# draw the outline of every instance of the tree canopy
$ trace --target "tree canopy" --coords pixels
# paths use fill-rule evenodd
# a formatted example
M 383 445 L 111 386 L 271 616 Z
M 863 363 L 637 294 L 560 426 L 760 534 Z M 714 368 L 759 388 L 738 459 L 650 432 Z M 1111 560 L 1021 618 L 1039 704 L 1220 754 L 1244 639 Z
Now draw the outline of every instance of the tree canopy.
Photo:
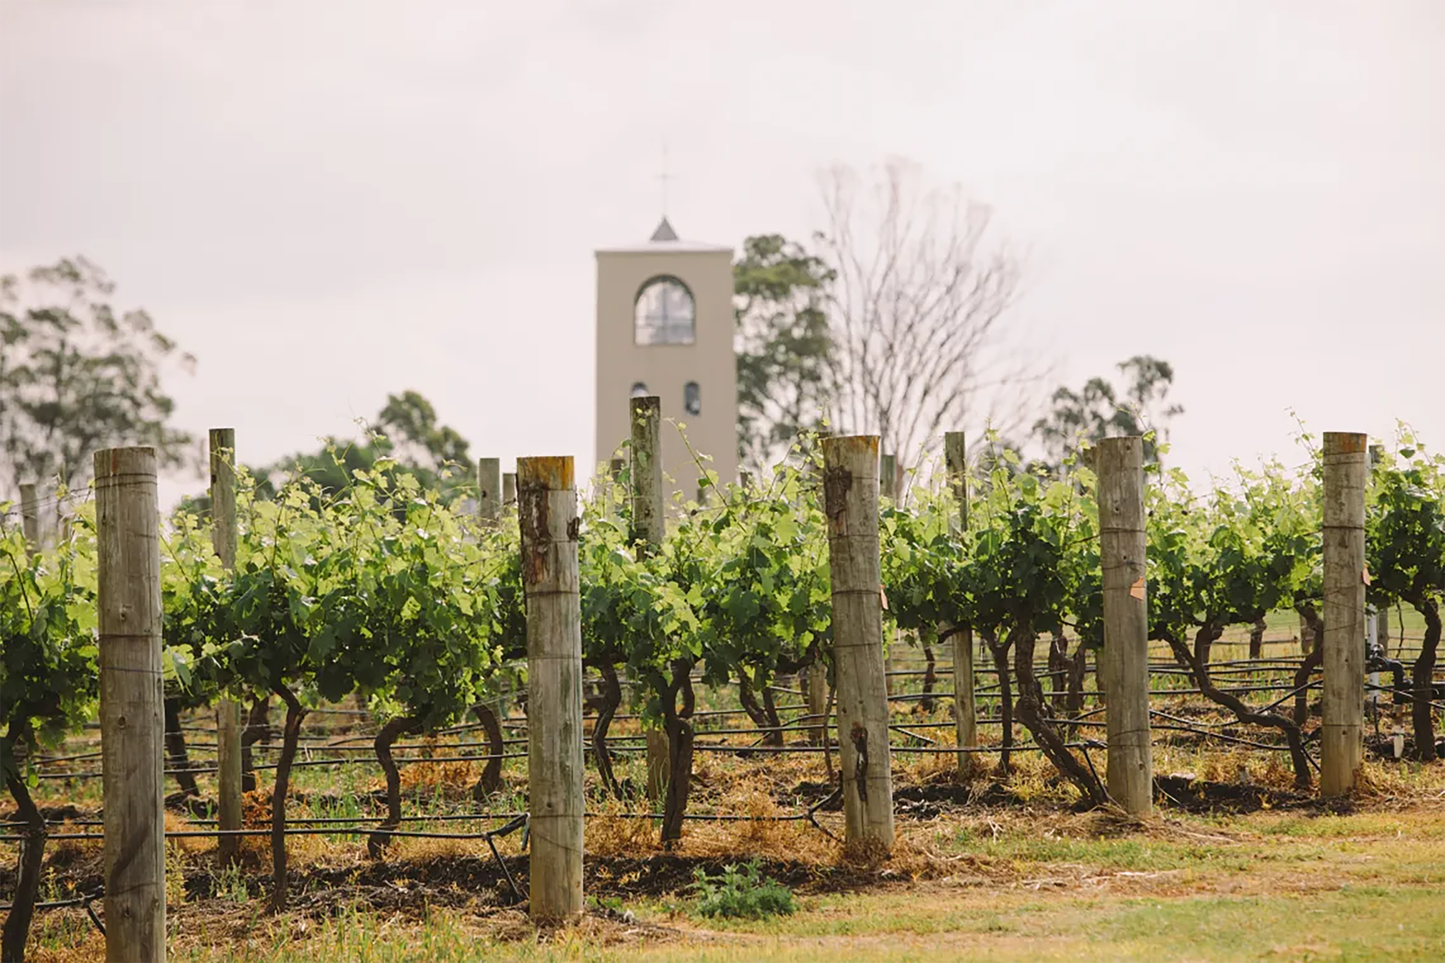
M 758 470 L 775 462 L 799 434 L 819 428 L 828 402 L 829 374 L 834 344 L 823 302 L 835 272 L 799 244 L 776 234 L 747 237 L 742 255 L 734 265 L 738 410 L 738 453 L 741 462 Z
M 370 471 L 383 456 L 394 461 L 426 488 L 436 488 L 449 500 L 473 484 L 469 442 L 455 429 L 440 423 L 434 406 L 418 392 L 410 389 L 389 396 L 374 420 L 366 425 L 364 439 L 356 440 L 327 436 L 316 451 L 295 453 L 253 470 L 259 495 L 271 498 L 283 480 L 298 474 L 313 480 L 322 496 L 331 496 L 349 487 L 357 471 Z
M 9 470 L 0 479 L 0 490 L 14 490 L 21 482 L 58 483 L 71 490 L 88 483 L 94 450 L 123 445 L 153 445 L 162 467 L 172 468 L 190 464 L 194 457 L 193 436 L 170 425 L 175 401 L 161 388 L 161 367 L 172 357 L 189 370 L 196 360 L 157 328 L 149 314 L 139 309 L 120 311 L 111 301 L 116 287 L 99 267 L 82 256 L 31 269 L 24 277 L 0 275 L 0 446 Z

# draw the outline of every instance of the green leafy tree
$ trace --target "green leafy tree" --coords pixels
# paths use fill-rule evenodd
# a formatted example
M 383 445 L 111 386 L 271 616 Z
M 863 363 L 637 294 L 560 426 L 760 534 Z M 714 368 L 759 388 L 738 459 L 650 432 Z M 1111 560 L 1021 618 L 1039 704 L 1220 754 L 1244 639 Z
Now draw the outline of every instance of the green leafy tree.
M 81 256 L 30 270 L 23 279 L 11 274 L 0 277 L 0 446 L 8 468 L 0 486 L 11 491 L 23 481 L 58 480 L 65 489 L 83 488 L 90 477 L 92 452 L 105 447 L 141 444 L 155 446 L 162 467 L 179 467 L 192 462 L 192 436 L 170 425 L 175 403 L 161 386 L 161 366 L 174 355 L 187 368 L 194 366 L 194 356 L 177 352 L 177 344 L 158 330 L 144 310 L 121 311 L 110 303 L 115 287 L 100 268 Z
M 1165 403 L 1174 378 L 1174 369 L 1169 362 L 1147 355 L 1137 355 L 1117 365 L 1127 380 L 1122 389 L 1102 376 L 1091 378 L 1078 392 L 1067 386 L 1060 386 L 1053 394 L 1049 413 L 1035 422 L 1032 434 L 1048 453 L 1043 463 L 1056 472 L 1067 455 L 1106 437 L 1124 435 L 1147 435 L 1144 452 L 1146 463 L 1158 462 L 1160 444 L 1168 439 L 1168 422 L 1185 411 L 1181 405 Z
M 797 243 L 775 234 L 747 237 L 741 257 L 734 263 L 739 456 L 742 463 L 758 470 L 777 462 L 801 432 L 818 429 L 827 407 L 834 344 L 823 305 L 836 273 Z
M 392 459 L 426 489 L 437 488 L 448 502 L 472 489 L 472 477 L 469 444 L 455 429 L 440 423 L 434 406 L 418 392 L 411 390 L 391 395 L 360 441 L 327 437 L 318 451 L 291 455 L 253 470 L 258 480 L 258 493 L 265 497 L 272 497 L 281 481 L 299 475 L 310 478 L 324 496 L 333 496 L 349 487 L 356 471 L 368 471 L 382 458 Z M 192 503 L 197 507 L 204 507 L 203 499 Z

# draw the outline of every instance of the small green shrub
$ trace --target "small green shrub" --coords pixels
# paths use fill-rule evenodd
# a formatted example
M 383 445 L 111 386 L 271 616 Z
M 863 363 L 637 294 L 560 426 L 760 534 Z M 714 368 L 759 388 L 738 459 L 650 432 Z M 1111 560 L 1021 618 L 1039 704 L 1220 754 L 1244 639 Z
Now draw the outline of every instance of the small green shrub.
M 720 876 L 710 876 L 701 868 L 696 869 L 691 887 L 699 896 L 696 912 L 705 917 L 760 919 L 777 915 L 791 915 L 796 909 L 795 897 L 788 888 L 763 875 L 756 860 L 742 867 L 727 865 Z

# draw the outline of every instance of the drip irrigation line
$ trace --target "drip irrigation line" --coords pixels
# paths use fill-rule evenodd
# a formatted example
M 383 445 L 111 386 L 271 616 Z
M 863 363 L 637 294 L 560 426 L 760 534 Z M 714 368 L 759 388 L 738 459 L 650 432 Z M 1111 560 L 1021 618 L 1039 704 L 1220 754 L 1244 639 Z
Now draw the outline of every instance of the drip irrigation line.
M 441 763 L 467 761 L 489 761 L 495 759 L 527 758 L 528 752 L 495 754 L 473 754 L 453 756 L 394 758 L 396 765 L 424 763 Z M 359 760 L 342 758 L 338 759 L 296 759 L 291 764 L 291 768 L 297 768 L 352 764 Z M 38 774 L 39 779 L 74 779 L 97 778 L 103 774 L 101 770 L 94 771 Z M 163 775 L 170 776 L 185 774 L 212 774 L 219 771 L 217 766 L 163 769 Z M 254 764 L 249 771 L 260 771 L 279 769 L 279 763 Z
M 471 840 L 500 835 L 500 831 L 457 833 L 447 833 L 392 829 L 382 830 L 372 826 L 288 828 L 282 829 L 285 836 L 343 835 L 350 836 L 380 834 L 409 838 Z M 730 822 L 788 822 L 809 820 L 811 813 L 829 800 L 825 799 L 809 811 L 779 815 L 751 815 L 707 813 L 684 813 L 682 818 L 692 821 Z M 201 830 L 167 830 L 164 835 L 167 839 L 186 838 L 267 837 L 274 833 L 269 827 L 230 830 L 213 829 Z M 589 810 L 584 812 L 584 818 L 620 818 L 661 820 L 664 814 L 651 812 L 612 812 Z M 104 833 L 85 832 L 81 833 L 46 833 L 46 840 L 104 840 Z M 23 842 L 28 835 L 0 835 L 0 843 Z M 527 817 L 527 812 L 513 815 L 513 822 Z M 502 818 L 494 815 L 486 815 L 476 819 Z M 409 821 L 417 821 L 428 817 L 420 817 Z

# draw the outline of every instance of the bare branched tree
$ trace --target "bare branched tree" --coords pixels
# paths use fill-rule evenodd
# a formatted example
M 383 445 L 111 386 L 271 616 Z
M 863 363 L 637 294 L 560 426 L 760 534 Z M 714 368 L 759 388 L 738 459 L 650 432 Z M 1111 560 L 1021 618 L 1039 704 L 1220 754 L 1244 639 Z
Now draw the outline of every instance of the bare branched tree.
M 829 289 L 828 311 L 836 344 L 832 358 L 833 420 L 836 429 L 880 434 L 884 450 L 898 453 L 900 464 L 915 466 L 938 446 L 945 429 L 979 430 L 988 421 L 1003 430 L 1027 422 L 1026 411 L 1002 412 L 995 405 L 1002 391 L 1039 379 L 1033 365 L 1010 349 L 1001 321 L 1020 295 L 1021 259 L 1006 244 L 989 240 L 990 209 L 965 197 L 959 188 L 925 189 L 918 166 L 894 159 L 875 172 L 868 183 L 850 168 L 834 168 L 821 179 L 828 228 L 815 236 L 817 253 L 837 277 Z

